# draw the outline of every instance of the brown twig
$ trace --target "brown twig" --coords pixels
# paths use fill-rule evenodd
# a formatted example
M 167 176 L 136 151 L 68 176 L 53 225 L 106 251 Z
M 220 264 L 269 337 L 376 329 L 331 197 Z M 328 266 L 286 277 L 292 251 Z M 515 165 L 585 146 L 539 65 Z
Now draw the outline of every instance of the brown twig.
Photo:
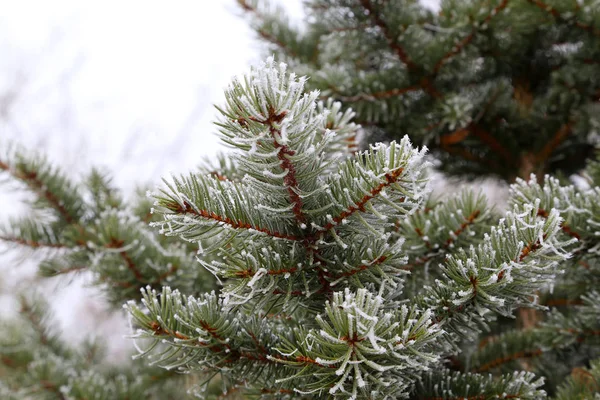
M 531 358 L 539 356 L 543 353 L 542 349 L 535 349 L 533 350 L 529 350 L 521 351 L 492 360 L 481 366 L 475 369 L 474 368 L 474 372 L 481 373 L 498 367 L 509 362 L 525 358 Z
M 417 68 L 416 64 L 414 63 L 403 48 L 395 39 L 385 21 L 379 16 L 369 0 L 360 0 L 361 3 L 364 9 L 368 11 L 370 17 L 373 21 L 381 30 L 389 45 L 394 51 L 398 56 L 401 61 L 406 65 L 409 70 L 413 70 Z
M 381 183 L 372 189 L 357 202 L 353 205 L 350 206 L 335 217 L 322 228 L 325 232 L 340 224 L 342 221 L 358 211 L 364 212 L 366 204 L 372 199 L 378 195 L 387 187 L 397 182 L 397 181 L 404 171 L 403 167 L 385 174 L 385 182 Z M 405 201 L 402 198 L 400 202 Z
M 560 12 L 556 9 L 540 0 L 527 0 L 531 3 L 535 5 L 539 8 L 550 14 L 555 18 L 560 20 L 564 20 Z M 591 33 L 595 35 L 600 36 L 600 30 L 591 25 L 585 24 L 575 19 L 574 23 L 576 26 Z
M 16 237 L 0 236 L 0 241 L 10 242 L 29 247 L 34 248 L 53 248 L 57 249 L 69 247 L 60 243 L 47 243 L 19 238 Z
M 553 136 L 535 156 L 536 162 L 539 165 L 545 164 L 546 162 L 559 145 L 568 137 L 571 132 L 571 121 L 562 125 L 556 132 Z
M 461 52 L 474 38 L 476 33 L 479 28 L 475 27 L 467 36 L 456 45 L 438 61 L 435 65 L 433 69 L 433 75 L 437 75 L 439 71 L 442 67 L 448 60 Z M 491 11 L 486 17 L 481 24 L 486 24 L 490 22 L 492 18 L 505 8 L 508 4 L 509 0 L 502 0 L 502 2 Z
M 125 262 L 128 269 L 133 273 L 135 277 L 138 281 L 143 282 L 144 278 L 142 274 L 139 270 L 134 262 L 131 258 L 127 251 L 123 250 L 118 252 Z M 112 249 L 118 249 L 123 247 L 125 243 L 124 241 L 116 238 L 111 238 L 110 242 L 106 246 L 107 248 Z
M 374 266 L 376 266 L 382 264 L 389 257 L 385 256 L 380 256 L 369 263 L 360 265 L 348 271 L 343 272 L 339 277 L 349 277 L 366 270 Z
M 184 201 L 184 207 L 177 202 L 173 201 L 164 204 L 165 207 L 174 212 L 184 214 L 189 214 L 206 219 L 208 219 L 225 224 L 234 229 L 254 230 L 276 238 L 285 239 L 295 241 L 302 240 L 299 237 L 279 232 L 269 230 L 269 229 L 261 227 L 253 226 L 251 224 L 219 215 L 211 211 L 199 209 L 195 209 L 189 202 Z

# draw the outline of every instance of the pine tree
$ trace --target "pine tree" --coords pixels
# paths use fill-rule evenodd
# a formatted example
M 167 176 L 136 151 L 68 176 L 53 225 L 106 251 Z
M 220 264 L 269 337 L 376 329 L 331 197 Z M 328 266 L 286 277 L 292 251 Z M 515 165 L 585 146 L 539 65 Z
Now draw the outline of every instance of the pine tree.
M 290 22 L 282 9 L 270 5 L 268 0 L 238 0 L 239 5 L 250 15 L 254 27 L 262 39 L 270 44 L 270 50 L 299 74 L 310 76 L 309 86 L 355 110 L 359 121 L 371 135 L 370 142 L 380 138 L 397 139 L 408 134 L 417 144 L 426 144 L 441 163 L 440 168 L 450 174 L 470 178 L 490 175 L 512 182 L 518 177 L 527 180 L 532 172 L 541 180 L 546 173 L 570 175 L 582 169 L 594 146 L 598 143 L 600 119 L 600 6 L 596 0 L 443 0 L 437 15 L 415 0 L 309 0 L 305 2 L 306 22 L 299 28 Z
M 352 122 L 353 112 L 330 100 L 318 102 L 319 92 L 304 93 L 305 81 L 271 59 L 226 89 L 226 101 L 217 124 L 222 141 L 233 149 L 213 166 L 207 165 L 189 174 L 167 180 L 148 200 L 124 201 L 104 175 L 95 172 L 78 184 L 37 155 L 29 157 L 14 148 L 0 160 L 0 167 L 34 193 L 38 216 L 10 222 L 2 231 L 2 240 L 42 252 L 41 274 L 53 276 L 88 269 L 116 305 L 128 298 L 125 308 L 134 323 L 133 340 L 138 353 L 136 364 L 115 372 L 103 367 L 88 348 L 72 350 L 48 331 L 42 313 L 25 297 L 23 321 L 2 324 L 2 396 L 54 398 L 179 398 L 183 376 L 190 376 L 196 393 L 211 398 L 284 398 L 541 399 L 551 395 L 558 399 L 598 397 L 600 310 L 599 273 L 600 197 L 597 164 L 590 164 L 588 189 L 562 185 L 556 178 L 518 180 L 511 188 L 509 211 L 502 213 L 489 206 L 484 194 L 464 191 L 436 199 L 429 194 L 426 149 L 416 149 L 407 137 L 356 152 L 359 126 Z M 509 322 L 517 307 L 529 307 L 539 314 L 536 325 L 524 330 Z

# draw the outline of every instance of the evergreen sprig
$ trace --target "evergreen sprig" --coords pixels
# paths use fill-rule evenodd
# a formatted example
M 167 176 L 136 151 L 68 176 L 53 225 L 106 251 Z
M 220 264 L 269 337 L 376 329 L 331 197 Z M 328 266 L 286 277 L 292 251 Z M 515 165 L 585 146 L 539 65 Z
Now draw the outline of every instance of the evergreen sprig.
M 271 59 L 229 88 L 219 124 L 222 139 L 238 151 L 231 156 L 242 176 L 234 182 L 204 173 L 176 179 L 156 196 L 156 210 L 164 219 L 157 223 L 165 233 L 192 241 L 201 239 L 213 243 L 206 251 L 213 259 L 199 261 L 224 284 L 219 295 L 188 296 L 169 289 L 143 291 L 143 303 L 128 302 L 127 307 L 139 328 L 135 335 L 136 341 L 147 342 L 141 354 L 166 367 L 224 375 L 235 386 L 272 393 L 351 398 L 407 396 L 428 370 L 437 369 L 441 359 L 457 353 L 460 338 L 472 338 L 498 315 L 510 316 L 516 307 L 536 306 L 535 292 L 549 288 L 560 273 L 573 238 L 562 236 L 562 219 L 555 208 L 540 214 L 540 201 L 517 202 L 496 226 L 490 226 L 489 211 L 482 197 L 466 192 L 435 208 L 427 218 L 436 225 L 431 238 L 446 251 L 457 241 L 456 252 L 447 254 L 439 268 L 440 280 L 431 281 L 413 296 L 403 290 L 410 250 L 404 250 L 403 230 L 414 230 L 427 195 L 424 153 L 413 149 L 407 138 L 398 143 L 378 144 L 352 157 L 327 150 L 329 145 L 339 149 L 339 142 L 324 128 L 327 110 L 316 106 L 316 93 L 302 95 L 303 82 Z M 538 399 L 543 393 L 531 375 L 505 375 L 501 384 L 484 387 L 523 389 L 523 395 Z M 484 232 L 483 239 L 461 238 L 463 231 Z
M 31 213 L 18 218 L 12 218 L 0 226 L 0 239 L 12 248 L 25 248 L 40 253 L 42 260 L 39 265 L 39 273 L 44 276 L 68 275 L 87 271 L 93 274 L 95 284 L 101 286 L 112 301 L 119 304 L 126 299 L 137 296 L 141 287 L 169 283 L 174 286 L 180 286 L 199 293 L 214 287 L 214 281 L 210 275 L 195 267 L 195 248 L 157 234 L 146 225 L 152 218 L 147 200 L 143 198 L 124 200 L 122 193 L 113 186 L 109 176 L 95 168 L 79 182 L 38 154 L 28 152 L 14 145 L 7 145 L 8 151 L 0 160 L 0 169 L 33 196 Z
M 20 317 L 10 320 L 4 320 L 0 328 L 0 375 L 2 379 L 0 386 L 0 394 L 3 399 L 55 399 L 59 400 L 88 398 L 101 399 L 149 398 L 155 399 L 185 394 L 185 385 L 181 384 L 183 379 L 163 369 L 148 367 L 138 362 L 122 367 L 117 367 L 108 363 L 103 346 L 99 341 L 87 339 L 76 345 L 64 341 L 55 327 L 57 323 L 51 314 L 45 301 L 38 296 L 21 296 L 19 301 L 21 308 Z

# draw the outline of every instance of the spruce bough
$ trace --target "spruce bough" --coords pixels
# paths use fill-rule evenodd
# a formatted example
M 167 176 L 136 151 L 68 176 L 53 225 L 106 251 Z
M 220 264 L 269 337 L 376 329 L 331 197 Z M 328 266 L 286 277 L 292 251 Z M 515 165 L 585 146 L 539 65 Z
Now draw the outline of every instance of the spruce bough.
M 12 221 L 1 233 L 4 241 L 45 252 L 42 274 L 66 274 L 85 264 L 113 301 L 132 297 L 132 289 L 140 289 L 142 295 L 124 305 L 134 325 L 133 340 L 142 362 L 155 366 L 136 369 L 136 392 L 152 398 L 181 385 L 144 385 L 158 375 L 172 383 L 186 372 L 195 377 L 193 393 L 213 399 L 237 394 L 259 398 L 412 398 L 416 399 L 493 398 L 543 399 L 550 393 L 561 399 L 590 396 L 597 391 L 600 323 L 597 262 L 600 221 L 595 163 L 590 168 L 590 189 L 579 190 L 548 177 L 542 183 L 520 180 L 512 186 L 509 211 L 499 216 L 482 195 L 464 190 L 439 201 L 429 195 L 425 150 L 416 150 L 406 137 L 398 142 L 372 144 L 367 151 L 357 152 L 356 136 L 360 127 L 351 122 L 353 114 L 332 101 L 318 102 L 318 92 L 304 93 L 305 82 L 271 59 L 226 89 L 226 104 L 220 108 L 219 135 L 233 152 L 196 172 L 166 180 L 161 190 L 151 194 L 155 201 L 150 215 L 143 212 L 146 203 L 125 204 L 99 175 L 77 186 L 62 175 L 42 163 L 32 164 L 19 151 L 10 153 L 0 166 L 39 197 L 39 206 L 53 219 Z M 90 375 L 103 382 L 116 379 L 104 369 L 69 372 L 69 376 L 46 374 L 40 386 L 34 372 L 51 358 L 33 361 L 30 354 L 14 360 L 14 349 L 23 347 L 14 336 L 2 349 L 4 367 L 21 373 L 20 387 L 4 384 L 0 393 L 60 394 L 69 399 L 91 395 Z M 569 309 L 555 309 L 532 330 L 514 329 L 508 322 L 517 307 L 532 307 L 540 313 L 567 293 L 572 303 Z M 579 376 L 563 368 L 518 362 L 534 359 L 546 360 L 570 353 L 566 368 L 579 368 Z M 108 396 L 126 399 L 131 372 L 122 372 Z M 75 354 L 48 348 L 65 360 Z M 30 343 L 47 349 L 49 341 L 34 339 Z M 84 197 L 82 189 L 97 194 Z M 28 321 L 39 328 L 39 319 Z M 139 222 L 144 218 L 154 229 Z
M 231 384 L 243 385 L 260 392 L 342 398 L 381 398 L 408 395 L 421 376 L 439 368 L 442 358 L 455 353 L 459 339 L 468 338 L 496 314 L 510 316 L 515 307 L 531 305 L 531 292 L 544 289 L 555 280 L 559 264 L 568 258 L 565 248 L 571 243 L 560 236 L 562 222 L 557 210 L 549 210 L 546 218 L 539 218 L 539 202 L 517 204 L 478 244 L 451 252 L 440 267 L 440 277 L 407 299 L 403 291 L 408 258 L 396 230 L 411 216 L 421 211 L 427 197 L 424 152 L 414 149 L 407 138 L 385 145 L 381 143 L 353 156 L 344 150 L 356 131 L 338 123 L 343 118 L 316 105 L 317 93 L 302 94 L 304 80 L 286 73 L 286 67 L 270 61 L 227 89 L 220 125 L 222 139 L 237 151 L 231 154 L 240 179 L 227 179 L 196 173 L 170 181 L 156 197 L 155 212 L 162 215 L 161 231 L 187 240 L 208 242 L 203 250 L 217 254 L 210 262 L 200 261 L 224 284 L 220 292 L 191 298 L 169 288 L 144 290 L 142 304 L 131 302 L 126 306 L 140 328 L 136 336 L 152 342 L 142 354 L 151 354 L 161 365 L 191 370 L 221 372 Z M 503 387 L 513 389 L 520 398 L 539 398 L 541 381 L 529 374 L 506 377 Z M 458 379 L 479 379 L 468 374 Z M 152 350 L 161 347 L 158 357 Z

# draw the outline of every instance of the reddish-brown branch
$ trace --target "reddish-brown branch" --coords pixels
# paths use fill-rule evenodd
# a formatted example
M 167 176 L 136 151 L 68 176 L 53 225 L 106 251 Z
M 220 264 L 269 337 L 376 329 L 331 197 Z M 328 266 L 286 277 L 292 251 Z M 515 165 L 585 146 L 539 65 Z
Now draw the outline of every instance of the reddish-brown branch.
M 440 137 L 440 143 L 442 147 L 453 145 L 461 142 L 469 136 L 470 130 L 470 124 L 469 126 L 462 128 L 457 129 L 447 134 Z
M 63 244 L 57 243 L 47 243 L 19 238 L 15 237 L 0 236 L 0 240 L 2 241 L 16 243 L 20 245 L 27 246 L 33 248 L 66 248 L 67 246 Z
M 424 265 L 427 262 L 433 258 L 433 256 L 426 256 L 422 257 L 418 257 L 413 263 L 406 264 L 401 268 L 404 270 L 410 271 L 417 267 Z
M 168 277 L 172 275 L 178 270 L 178 266 L 173 264 L 169 269 L 160 275 L 153 281 L 150 283 L 154 284 L 157 284 L 161 282 L 167 278 Z
M 578 299 L 557 298 L 553 298 L 541 303 L 544 305 L 550 307 L 557 307 L 575 305 L 581 305 L 583 304 L 582 300 Z
M 471 123 L 465 127 L 456 130 L 446 135 L 440 137 L 440 141 L 441 147 L 447 151 L 450 145 L 462 142 L 465 139 L 471 134 L 478 138 L 482 143 L 486 145 L 494 152 L 500 155 L 508 163 L 512 163 L 513 159 L 512 155 L 495 137 L 475 123 Z
M 230 179 L 225 175 L 220 174 L 218 171 L 217 171 L 211 171 L 210 175 L 221 181 L 227 181 Z
M 258 350 L 264 354 L 266 354 L 268 353 L 266 348 L 260 343 L 256 337 L 256 335 L 251 331 L 247 331 L 250 336 L 252 339 Z
M 497 163 L 494 159 L 487 157 L 483 157 L 475 154 L 471 152 L 468 148 L 447 146 L 448 145 L 442 145 L 441 147 L 446 153 L 456 155 L 464 159 L 465 160 L 477 163 L 481 165 L 486 165 L 494 171 L 497 167 Z
M 38 315 L 33 311 L 29 304 L 23 302 L 22 304 L 20 312 L 25 315 L 25 316 L 39 336 L 41 344 L 46 345 L 49 343 L 49 339 L 46 333 L 45 327 L 42 324 L 42 322 Z
M 217 333 L 217 329 L 209 324 L 209 323 L 203 320 L 200 321 L 200 326 L 214 338 L 221 342 L 224 342 L 225 340 L 222 336 Z M 226 343 L 224 343 L 224 346 L 229 349 L 231 349 L 231 347 Z
M 543 353 L 542 349 L 537 349 L 533 350 L 529 350 L 517 352 L 506 356 L 495 359 L 475 369 L 474 371 L 479 373 L 487 371 L 498 367 L 509 362 L 525 358 L 532 358 L 540 355 Z
M 330 85 L 329 88 L 335 94 L 337 99 L 344 102 L 369 101 L 373 99 L 385 99 L 401 95 L 405 93 L 423 90 L 423 88 L 419 85 L 414 85 L 402 88 L 398 88 L 382 91 L 371 93 L 362 93 L 352 96 L 346 96 L 341 94 L 340 90 Z
M 290 358 L 279 355 L 267 357 L 269 355 L 265 346 L 259 343 L 254 335 L 253 340 L 257 346 L 263 353 L 260 354 L 234 349 L 227 343 L 213 344 L 206 342 L 198 341 L 194 343 L 199 346 L 207 349 L 215 353 L 222 353 L 226 348 L 230 358 L 224 361 L 226 363 L 231 363 L 236 361 L 241 358 L 264 363 L 276 363 L 276 360 L 300 362 L 306 365 L 315 365 L 320 367 L 337 368 L 333 365 L 322 365 L 312 358 L 305 356 L 298 356 L 294 358 Z M 168 336 L 187 341 L 191 340 L 192 338 L 177 331 L 173 331 L 166 328 L 156 321 L 152 321 L 149 327 L 156 336 Z M 201 321 L 201 326 L 214 338 L 221 342 L 226 341 L 223 337 L 216 333 L 216 329 L 205 321 Z
M 128 253 L 128 252 L 123 250 L 119 252 L 120 256 L 122 257 L 125 262 L 127 267 L 134 275 L 137 280 L 141 282 L 145 279 L 143 276 Z M 121 240 L 115 238 L 111 238 L 110 242 L 105 247 L 112 249 L 117 249 L 122 248 L 125 242 Z
M 419 237 L 423 239 L 424 242 L 427 249 L 431 249 L 431 244 L 429 240 L 425 240 L 424 238 L 425 236 L 423 232 L 420 228 L 416 227 L 415 230 L 415 231 Z
M 446 248 L 453 244 L 457 237 L 466 230 L 469 226 L 473 224 L 475 220 L 480 214 L 480 210 L 476 210 L 472 212 L 460 226 L 460 227 L 453 231 L 453 236 L 449 237 L 446 242 L 445 245 Z
M 336 366 L 334 365 L 325 365 L 321 364 L 314 359 L 311 358 L 307 356 L 296 356 L 295 361 L 303 363 L 307 365 L 310 364 L 315 365 L 321 367 L 336 368 Z
M 298 271 L 298 267 L 294 267 L 290 268 L 283 268 L 276 270 L 269 270 L 267 271 L 267 275 L 271 275 L 273 276 L 277 275 L 292 274 Z M 252 278 L 255 274 L 256 276 L 256 271 L 255 271 L 251 269 L 245 269 L 247 270 L 236 271 L 235 276 L 241 278 Z
M 292 49 L 274 36 L 270 34 L 263 29 L 258 29 L 257 32 L 262 38 L 276 45 L 280 48 L 286 53 L 293 57 L 297 57 L 297 53 Z
M 561 223 L 561 230 L 566 234 L 578 240 L 581 240 L 581 235 L 575 231 L 573 231 L 563 220 L 563 223 Z M 549 214 L 545 209 L 540 208 L 538 211 L 537 215 L 542 217 L 544 218 L 548 218 Z
M 71 267 L 56 271 L 55 274 L 56 275 L 68 274 L 69 273 L 79 271 L 88 269 L 88 267 L 86 266 L 74 266 L 72 267 Z
M 571 122 L 562 125 L 553 136 L 535 156 L 537 164 L 543 164 L 549 159 L 552 154 L 561 143 L 568 137 L 571 132 Z
M 0 356 L 0 362 L 6 366 L 10 368 L 14 368 L 16 367 L 16 363 L 14 359 L 8 357 L 3 355 L 4 356 Z
M 256 9 L 249 4 L 244 0 L 237 0 L 237 2 L 241 8 L 248 12 L 256 12 Z
M 528 243 L 522 250 L 519 256 L 518 257 L 518 261 L 520 262 L 531 253 L 534 252 L 542 247 L 540 240 L 539 239 L 534 242 Z
M 381 30 L 389 45 L 394 51 L 398 56 L 401 61 L 406 65 L 409 70 L 413 70 L 417 68 L 416 64 L 412 61 L 406 52 L 395 39 L 385 21 L 379 16 L 369 0 L 360 0 L 361 3 L 364 9 L 368 11 L 369 15 L 373 21 Z
M 40 180 L 36 171 L 19 171 L 12 169 L 5 162 L 0 162 L 0 169 L 7 171 L 16 178 L 23 181 L 32 189 L 40 194 L 55 209 L 56 209 L 65 221 L 70 224 L 74 223 L 75 217 L 71 215 L 64 205 L 63 205 L 55 194 L 48 190 L 47 186 Z
M 270 42 L 276 45 L 284 51 L 293 57 L 297 57 L 297 53 L 282 42 L 274 36 L 270 34 L 262 28 L 258 28 L 257 32 L 261 37 Z M 263 18 L 263 17 L 256 8 L 249 4 L 244 0 L 237 0 L 240 7 L 246 12 L 255 14 L 259 18 Z
M 169 336 L 174 337 L 181 340 L 189 340 L 191 339 L 187 336 L 176 331 L 172 331 L 167 328 L 163 328 L 157 321 L 152 321 L 150 325 L 150 329 L 152 329 L 154 333 L 154 335 L 161 336 Z
M 488 132 L 476 124 L 472 125 L 471 132 L 491 149 L 501 155 L 507 163 L 513 162 L 513 158 L 510 152 L 493 136 Z
M 467 45 L 471 43 L 474 38 L 478 28 L 476 27 L 464 38 L 439 60 L 435 65 L 433 69 L 433 75 L 437 75 L 437 74 L 442 67 L 448 60 L 461 52 Z M 486 17 L 480 25 L 484 24 L 488 24 L 492 18 L 505 8 L 508 4 L 509 0 L 503 0 L 500 4 L 493 9 Z
M 286 115 L 285 111 L 279 114 L 275 114 L 274 110 L 270 109 L 268 120 L 265 122 L 269 127 L 270 132 L 273 137 L 273 144 L 275 148 L 279 150 L 277 154 L 280 161 L 281 168 L 287 172 L 284 178 L 284 182 L 293 207 L 293 212 L 298 222 L 303 223 L 307 220 L 302 211 L 302 200 L 299 194 L 300 190 L 298 184 L 295 167 L 290 158 L 291 156 L 295 155 L 295 152 L 287 146 L 280 143 L 279 139 L 281 134 L 280 130 L 275 127 L 275 123 L 280 123 Z
M 240 386 L 235 386 L 233 387 L 228 389 L 222 394 L 217 397 L 216 400 L 222 400 L 226 399 L 230 396 L 240 391 L 241 390 Z
M 43 389 L 53 392 L 60 400 L 66 400 L 66 398 L 57 385 L 50 381 L 46 380 L 40 380 L 40 384 Z
M 385 174 L 385 182 L 381 183 L 369 191 L 369 194 L 364 195 L 355 205 L 349 207 L 338 215 L 332 218 L 332 221 L 327 223 L 324 227 L 324 232 L 340 224 L 345 219 L 358 211 L 365 212 L 365 205 L 372 199 L 381 193 L 383 189 L 397 182 L 397 180 L 404 171 L 403 167 Z
M 368 264 L 363 264 L 356 267 L 348 271 L 346 271 L 339 275 L 339 277 L 349 277 L 366 270 L 374 266 L 382 264 L 387 258 L 387 256 L 380 256 Z
M 273 237 L 290 240 L 297 241 L 302 239 L 295 236 L 270 230 L 266 228 L 256 227 L 244 222 L 231 219 L 227 217 L 221 216 L 213 212 L 205 210 L 195 210 L 190 203 L 184 200 L 184 207 L 175 201 L 164 204 L 165 207 L 172 211 L 183 214 L 190 214 L 199 217 L 216 221 L 225 224 L 234 229 L 243 229 L 250 230 L 250 229 L 261 232 Z
M 557 19 L 562 19 L 561 13 L 556 9 L 540 0 L 529 0 L 529 2 L 535 5 L 539 8 L 545 11 L 550 14 Z M 590 25 L 581 22 L 575 19 L 574 23 L 576 26 L 593 34 L 600 36 L 600 30 Z
M 443 253 L 443 250 L 447 250 L 466 229 L 475 222 L 475 219 L 480 215 L 481 211 L 479 210 L 475 210 L 468 216 L 460 226 L 460 227 L 453 231 L 454 237 L 450 236 L 442 246 L 442 250 L 434 255 L 429 256 L 425 256 L 417 258 L 413 263 L 404 265 L 402 269 L 406 270 L 410 270 L 414 269 L 414 267 L 423 265 L 430 260 L 439 254 Z M 418 235 L 422 237 L 423 235 L 422 231 L 418 228 L 415 229 Z M 431 244 L 429 241 L 425 241 L 427 248 L 432 248 Z
M 445 54 L 436 64 L 433 69 L 434 74 L 437 74 L 446 61 L 462 51 L 462 49 L 470 43 L 473 39 L 475 35 L 475 31 L 473 30 L 459 43 L 453 47 L 451 51 Z
M 469 278 L 469 282 L 470 282 L 473 289 L 473 291 L 472 298 L 475 299 L 478 293 L 478 280 L 477 276 L 475 276 L 471 275 Z

